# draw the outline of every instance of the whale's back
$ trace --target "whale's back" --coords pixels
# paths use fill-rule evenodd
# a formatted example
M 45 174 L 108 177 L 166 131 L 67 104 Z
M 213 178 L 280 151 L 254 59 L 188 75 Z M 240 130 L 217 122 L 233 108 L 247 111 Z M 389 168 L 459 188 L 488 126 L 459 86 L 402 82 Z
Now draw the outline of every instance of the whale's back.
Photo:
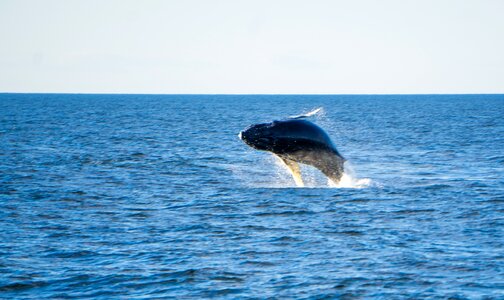
M 305 149 L 323 149 L 335 152 L 338 156 L 339 154 L 332 141 L 326 132 L 321 128 L 315 124 L 307 120 L 301 119 L 286 119 L 288 120 L 275 121 L 272 123 L 275 130 L 274 130 L 278 143 L 283 143 L 287 148 L 289 145 L 301 147 Z

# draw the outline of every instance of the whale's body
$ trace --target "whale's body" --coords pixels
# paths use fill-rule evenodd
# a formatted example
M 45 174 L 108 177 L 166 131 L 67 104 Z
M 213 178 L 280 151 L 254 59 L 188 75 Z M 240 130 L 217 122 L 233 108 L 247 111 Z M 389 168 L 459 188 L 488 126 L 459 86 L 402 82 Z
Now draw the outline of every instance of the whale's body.
M 266 123 L 253 125 L 240 132 L 239 136 L 246 144 L 258 150 L 267 151 L 274 153 L 289 167 L 298 186 L 304 186 L 301 176 L 298 163 L 310 165 L 318 169 L 335 183 L 338 183 L 343 175 L 345 159 L 341 156 L 325 131 L 315 124 L 301 117 Z

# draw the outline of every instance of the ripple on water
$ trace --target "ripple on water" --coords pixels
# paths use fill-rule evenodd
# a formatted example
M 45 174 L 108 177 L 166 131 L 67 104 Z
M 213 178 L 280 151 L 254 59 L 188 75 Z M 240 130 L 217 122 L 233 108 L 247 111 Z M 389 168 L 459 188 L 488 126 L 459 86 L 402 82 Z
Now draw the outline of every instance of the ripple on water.
M 504 241 L 503 230 L 504 175 L 502 134 L 504 126 L 504 102 L 501 95 L 346 96 L 92 95 L 1 95 L 0 100 L 0 243 L 0 298 L 11 299 L 113 298 L 186 299 L 219 298 L 379 299 L 414 298 L 504 299 L 502 290 Z M 317 170 L 305 169 L 309 188 L 295 188 L 290 174 L 265 153 L 249 149 L 235 135 L 250 124 L 310 111 L 314 105 L 326 107 L 326 114 L 313 120 L 325 129 L 348 160 L 344 182 L 335 188 Z

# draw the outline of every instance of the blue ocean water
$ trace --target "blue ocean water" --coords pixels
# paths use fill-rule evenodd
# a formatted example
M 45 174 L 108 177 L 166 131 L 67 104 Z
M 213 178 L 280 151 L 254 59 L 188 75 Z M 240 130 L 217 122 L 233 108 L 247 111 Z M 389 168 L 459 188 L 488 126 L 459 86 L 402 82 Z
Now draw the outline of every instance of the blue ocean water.
M 0 94 L 0 299 L 77 298 L 111 299 L 200 298 L 247 299 L 332 299 L 375 298 L 504 299 L 504 95 L 317 96 L 165 95 L 110 95 Z M 338 149 L 349 160 L 353 183 L 344 188 L 331 188 L 315 168 L 303 168 L 309 188 L 296 188 L 289 174 L 268 153 L 255 151 L 238 139 L 237 133 L 248 125 L 307 112 L 319 106 L 325 111 L 312 119 L 329 133 Z

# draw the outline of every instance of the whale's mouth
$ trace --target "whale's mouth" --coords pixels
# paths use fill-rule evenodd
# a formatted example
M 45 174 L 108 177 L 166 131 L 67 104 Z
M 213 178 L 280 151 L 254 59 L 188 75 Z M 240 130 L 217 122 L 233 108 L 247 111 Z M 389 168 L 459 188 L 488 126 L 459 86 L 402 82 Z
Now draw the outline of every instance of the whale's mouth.
M 256 146 L 260 146 L 265 147 L 269 146 L 272 142 L 270 138 L 264 137 L 259 137 L 255 139 L 254 142 Z
M 244 131 L 240 131 L 238 135 L 238 138 L 241 140 L 243 140 L 242 136 L 243 136 L 242 132 Z

